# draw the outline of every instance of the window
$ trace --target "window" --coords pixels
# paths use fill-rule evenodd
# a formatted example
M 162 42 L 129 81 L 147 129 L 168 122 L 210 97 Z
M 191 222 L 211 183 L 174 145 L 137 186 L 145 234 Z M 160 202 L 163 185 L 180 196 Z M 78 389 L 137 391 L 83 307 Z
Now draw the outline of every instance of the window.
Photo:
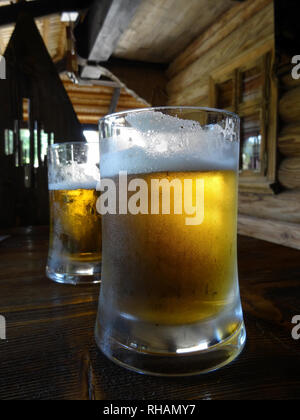
M 18 136 L 19 140 L 17 140 L 17 134 L 12 130 L 5 130 L 5 153 L 7 156 L 11 155 L 15 155 L 15 160 L 16 166 L 21 166 L 30 165 L 30 134 L 29 129 L 25 128 L 18 129 Z M 48 143 L 53 144 L 54 140 L 53 134 L 49 134 L 49 135 L 42 130 L 40 134 L 40 146 L 38 143 L 38 135 L 37 130 L 34 130 L 34 166 L 35 168 L 39 167 L 40 163 L 45 163 L 45 156 L 47 155 Z M 18 157 L 20 152 L 20 158 Z
M 210 102 L 212 107 L 229 110 L 238 114 L 241 118 L 240 176 L 240 188 L 250 192 L 262 191 L 272 193 L 270 186 L 275 182 L 276 130 L 277 113 L 276 113 L 277 89 L 271 73 L 274 58 L 274 54 L 270 52 L 253 61 L 232 69 L 224 75 L 211 77 L 210 88 Z

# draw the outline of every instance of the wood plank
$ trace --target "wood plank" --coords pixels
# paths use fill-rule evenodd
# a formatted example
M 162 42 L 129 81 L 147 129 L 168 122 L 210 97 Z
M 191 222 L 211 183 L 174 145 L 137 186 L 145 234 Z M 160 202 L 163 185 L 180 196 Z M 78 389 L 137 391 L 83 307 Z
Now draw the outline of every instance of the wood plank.
M 120 37 L 127 28 L 136 12 L 136 11 L 142 0 L 104 0 L 100 2 L 95 2 L 93 6 L 81 26 L 86 30 L 86 35 L 85 39 L 89 39 L 88 55 L 83 57 L 90 59 L 89 61 L 99 62 L 108 60 L 114 51 Z M 80 31 L 80 27 L 77 27 L 75 32 L 77 36 L 78 41 L 81 42 L 80 38 L 84 34 Z M 78 37 L 78 33 L 80 33 L 80 37 Z
M 119 41 L 115 50 L 114 55 L 120 58 L 131 60 L 160 63 L 169 63 L 183 51 L 184 51 L 193 40 L 214 23 L 216 19 L 235 4 L 230 0 L 221 0 L 217 1 L 203 0 L 144 0 L 138 10 L 131 23 Z
M 238 232 L 239 234 L 255 238 L 293 248 L 300 250 L 300 224 L 284 222 L 283 221 L 269 220 L 253 217 L 243 215 L 239 215 L 238 226 Z
M 111 114 L 115 112 L 118 104 L 121 92 L 121 89 L 119 88 L 115 88 L 113 95 L 111 99 L 111 103 L 110 104 L 108 113 Z
M 97 348 L 94 338 L 94 328 L 98 305 L 99 287 L 65 287 L 51 282 L 45 277 L 44 270 L 47 256 L 48 240 L 47 230 L 41 227 L 37 230 L 25 228 L 23 234 L 15 230 L 8 233 L 12 236 L 1 243 L 0 264 L 1 299 L 0 312 L 7 320 L 7 340 L 0 342 L 1 352 L 0 400 L 74 400 L 78 399 L 115 400 L 197 400 L 191 403 L 201 407 L 201 400 L 273 400 L 290 399 L 300 400 L 300 374 L 299 341 L 292 340 L 291 333 L 292 328 L 291 319 L 297 313 L 300 306 L 299 289 L 299 251 L 243 236 L 239 237 L 238 246 L 240 287 L 248 338 L 248 342 L 244 351 L 238 359 L 228 367 L 208 375 L 189 378 L 176 378 L 168 379 L 135 374 L 108 361 Z
M 294 190 L 292 191 L 285 191 L 277 195 L 255 194 L 244 193 L 240 192 L 239 195 L 239 214 L 246 215 L 269 220 L 276 220 L 300 224 L 300 190 Z
M 266 43 L 269 40 L 274 42 L 274 18 L 273 3 L 269 5 L 240 26 L 240 27 L 220 42 L 215 48 L 211 49 L 185 69 L 169 81 L 167 88 L 170 97 L 176 92 L 182 91 L 214 70 L 225 63 L 227 63 L 241 54 L 248 52 L 253 49 L 257 49 L 258 45 Z
M 233 7 L 226 12 L 212 25 L 201 35 L 171 63 L 167 72 L 168 77 L 172 78 L 186 68 L 203 55 L 210 49 L 214 48 L 219 43 L 226 37 L 236 30 L 241 24 L 249 19 L 273 1 L 274 0 L 255 0 L 253 1 L 249 1 L 234 5 Z
M 249 50 L 245 50 L 228 61 L 225 57 L 223 62 L 218 63 L 215 68 L 211 68 L 210 72 L 204 74 L 203 76 L 181 90 L 177 92 L 168 92 L 169 83 L 167 86 L 167 91 L 169 96 L 168 105 L 190 105 L 195 102 L 197 97 L 208 95 L 210 87 L 210 78 L 218 79 L 233 72 L 235 69 L 244 65 L 273 50 L 274 50 L 274 37 L 273 35 L 266 39 L 263 39 L 252 46 Z M 200 75 L 202 70 L 198 70 Z

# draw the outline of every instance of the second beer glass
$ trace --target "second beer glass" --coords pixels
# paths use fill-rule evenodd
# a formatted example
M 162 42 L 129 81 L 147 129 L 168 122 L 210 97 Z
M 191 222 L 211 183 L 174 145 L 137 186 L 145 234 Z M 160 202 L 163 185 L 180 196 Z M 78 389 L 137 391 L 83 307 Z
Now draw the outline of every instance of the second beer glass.
M 96 203 L 99 193 L 95 190 L 100 180 L 99 161 L 99 143 L 84 143 L 79 142 L 75 143 L 52 144 L 48 152 L 48 167 L 50 210 L 50 235 L 48 261 L 46 273 L 49 278 L 59 283 L 82 284 L 99 283 L 101 276 L 101 218 L 96 209 Z

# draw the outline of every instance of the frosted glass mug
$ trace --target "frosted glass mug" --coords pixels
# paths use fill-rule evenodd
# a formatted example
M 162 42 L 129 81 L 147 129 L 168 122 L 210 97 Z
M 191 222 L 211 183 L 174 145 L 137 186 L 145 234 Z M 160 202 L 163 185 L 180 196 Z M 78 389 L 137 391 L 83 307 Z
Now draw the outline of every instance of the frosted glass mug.
M 192 375 L 211 371 L 230 363 L 242 351 L 246 337 L 240 298 L 237 265 L 237 209 L 240 123 L 237 115 L 224 111 L 188 107 L 178 108 L 170 107 L 139 110 L 109 115 L 100 121 L 101 188 L 103 201 L 101 205 L 103 245 L 102 266 L 102 280 L 96 329 L 96 340 L 99 347 L 108 358 L 125 367 L 143 373 L 169 376 Z

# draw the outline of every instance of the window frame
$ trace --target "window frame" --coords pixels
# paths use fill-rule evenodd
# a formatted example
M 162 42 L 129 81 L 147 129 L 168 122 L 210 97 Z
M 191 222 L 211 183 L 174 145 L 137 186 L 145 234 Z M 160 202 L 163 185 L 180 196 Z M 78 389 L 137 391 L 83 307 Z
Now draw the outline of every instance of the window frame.
M 233 83 L 232 102 L 232 106 L 225 108 L 230 111 L 235 112 L 242 118 L 254 114 L 259 114 L 261 123 L 261 142 L 260 159 L 261 167 L 259 172 L 247 170 L 241 170 L 239 183 L 241 191 L 250 192 L 254 192 L 273 193 L 272 186 L 276 180 L 276 159 L 277 137 L 277 103 L 278 97 L 277 80 L 273 71 L 275 58 L 274 49 L 272 49 L 251 60 L 251 61 L 242 63 L 221 73 L 220 70 L 210 76 L 210 90 L 209 94 L 210 106 L 214 108 L 218 108 L 218 85 L 232 79 Z M 259 66 L 262 70 L 262 76 L 263 80 L 262 84 L 261 93 L 258 97 L 241 102 L 242 92 L 243 72 Z

